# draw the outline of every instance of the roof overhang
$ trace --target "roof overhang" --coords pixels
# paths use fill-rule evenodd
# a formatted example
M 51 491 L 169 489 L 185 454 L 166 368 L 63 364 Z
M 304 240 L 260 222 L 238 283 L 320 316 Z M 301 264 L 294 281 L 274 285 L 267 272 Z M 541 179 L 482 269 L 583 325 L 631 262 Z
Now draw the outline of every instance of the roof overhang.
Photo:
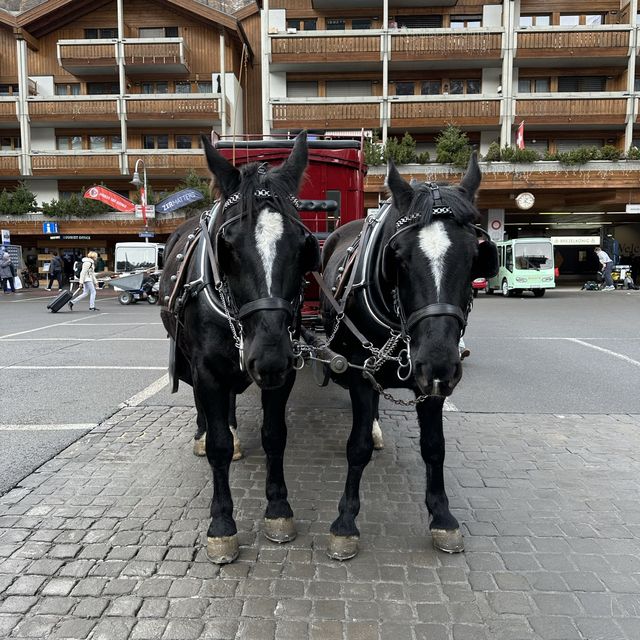
M 455 6 L 458 0 L 389 0 L 389 8 L 413 8 L 436 7 Z M 321 10 L 332 9 L 345 9 L 345 4 L 344 0 L 312 0 L 313 9 Z M 348 4 L 350 9 L 361 8 L 370 8 L 377 5 L 381 7 L 384 6 L 382 0 L 350 0 Z

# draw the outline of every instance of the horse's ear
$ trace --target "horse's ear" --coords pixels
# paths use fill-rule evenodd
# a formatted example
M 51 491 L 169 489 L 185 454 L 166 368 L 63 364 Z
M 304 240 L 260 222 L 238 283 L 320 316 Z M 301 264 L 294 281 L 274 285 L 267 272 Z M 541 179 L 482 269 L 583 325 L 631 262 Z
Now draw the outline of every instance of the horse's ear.
M 494 242 L 486 240 L 479 243 L 478 248 L 478 253 L 474 261 L 472 269 L 472 279 L 483 277 L 488 279 L 497 275 L 499 268 L 499 264 L 497 248 Z
M 320 266 L 320 252 L 319 243 L 315 235 L 311 234 L 307 234 L 302 254 L 302 260 L 303 268 L 305 273 L 319 270 Z
M 410 207 L 414 194 L 414 190 L 400 174 L 397 169 L 393 161 L 390 160 L 388 164 L 387 185 L 391 193 L 395 207 L 401 212 L 405 212 Z
M 297 193 L 300 187 L 304 173 L 306 169 L 308 160 L 307 131 L 301 131 L 296 138 L 294 145 L 290 154 L 286 161 L 271 172 L 273 176 L 283 180 L 287 183 L 288 190 L 293 193 Z
M 201 139 L 207 161 L 208 166 L 211 172 L 215 177 L 217 184 L 225 198 L 237 192 L 240 182 L 240 172 L 215 149 L 207 136 L 201 134 Z
M 480 184 L 482 176 L 478 163 L 477 152 L 473 151 L 470 158 L 465 175 L 462 180 L 459 186 L 462 189 L 469 200 L 473 201 Z

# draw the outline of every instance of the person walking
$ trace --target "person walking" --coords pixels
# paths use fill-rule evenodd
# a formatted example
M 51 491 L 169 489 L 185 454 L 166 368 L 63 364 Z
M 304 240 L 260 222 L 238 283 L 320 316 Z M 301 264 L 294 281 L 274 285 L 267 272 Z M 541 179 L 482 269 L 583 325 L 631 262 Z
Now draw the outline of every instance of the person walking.
M 614 290 L 615 288 L 612 278 L 612 274 L 613 262 L 609 255 L 599 246 L 595 246 L 594 249 L 602 268 L 602 273 L 605 285 L 603 290 Z
M 79 301 L 89 295 L 89 311 L 100 311 L 95 307 L 96 289 L 98 282 L 95 273 L 95 261 L 97 258 L 97 253 L 92 251 L 88 253 L 87 257 L 82 259 L 82 267 L 79 278 L 79 285 L 83 288 L 83 292 L 72 301 L 68 302 L 70 310 L 73 310 L 74 305 Z
M 15 294 L 14 275 L 14 271 L 11 257 L 7 251 L 2 247 L 0 250 L 0 278 L 2 283 L 2 287 L 5 294 L 10 292 Z M 10 291 L 7 289 L 10 288 Z
M 50 263 L 49 270 L 49 283 L 46 290 L 51 292 L 54 280 L 57 280 L 58 284 L 58 290 L 61 290 L 63 285 L 62 279 L 63 269 L 63 262 L 58 253 L 59 252 L 54 251 L 53 256 Z

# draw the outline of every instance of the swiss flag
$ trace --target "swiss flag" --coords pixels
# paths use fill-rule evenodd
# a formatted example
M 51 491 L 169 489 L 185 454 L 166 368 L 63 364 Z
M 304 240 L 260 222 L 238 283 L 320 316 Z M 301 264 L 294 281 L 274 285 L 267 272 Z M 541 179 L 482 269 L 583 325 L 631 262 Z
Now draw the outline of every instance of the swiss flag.
M 524 121 L 522 121 L 519 126 L 517 130 L 516 137 L 516 146 L 521 150 L 525 148 L 524 135 Z

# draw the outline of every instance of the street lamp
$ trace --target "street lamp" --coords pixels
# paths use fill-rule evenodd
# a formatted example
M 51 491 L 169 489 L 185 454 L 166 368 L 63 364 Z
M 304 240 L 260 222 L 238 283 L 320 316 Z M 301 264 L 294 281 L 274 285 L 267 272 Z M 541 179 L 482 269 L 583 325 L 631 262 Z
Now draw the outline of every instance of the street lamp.
M 143 159 L 138 159 L 135 164 L 133 177 L 130 183 L 137 187 L 139 189 L 142 209 L 142 215 L 145 228 L 145 233 L 148 232 L 148 227 L 146 214 L 147 200 L 147 181 L 146 166 Z M 143 180 L 141 181 L 138 168 L 140 163 L 142 163 L 143 171 Z M 149 242 L 148 238 L 145 234 L 145 242 Z

